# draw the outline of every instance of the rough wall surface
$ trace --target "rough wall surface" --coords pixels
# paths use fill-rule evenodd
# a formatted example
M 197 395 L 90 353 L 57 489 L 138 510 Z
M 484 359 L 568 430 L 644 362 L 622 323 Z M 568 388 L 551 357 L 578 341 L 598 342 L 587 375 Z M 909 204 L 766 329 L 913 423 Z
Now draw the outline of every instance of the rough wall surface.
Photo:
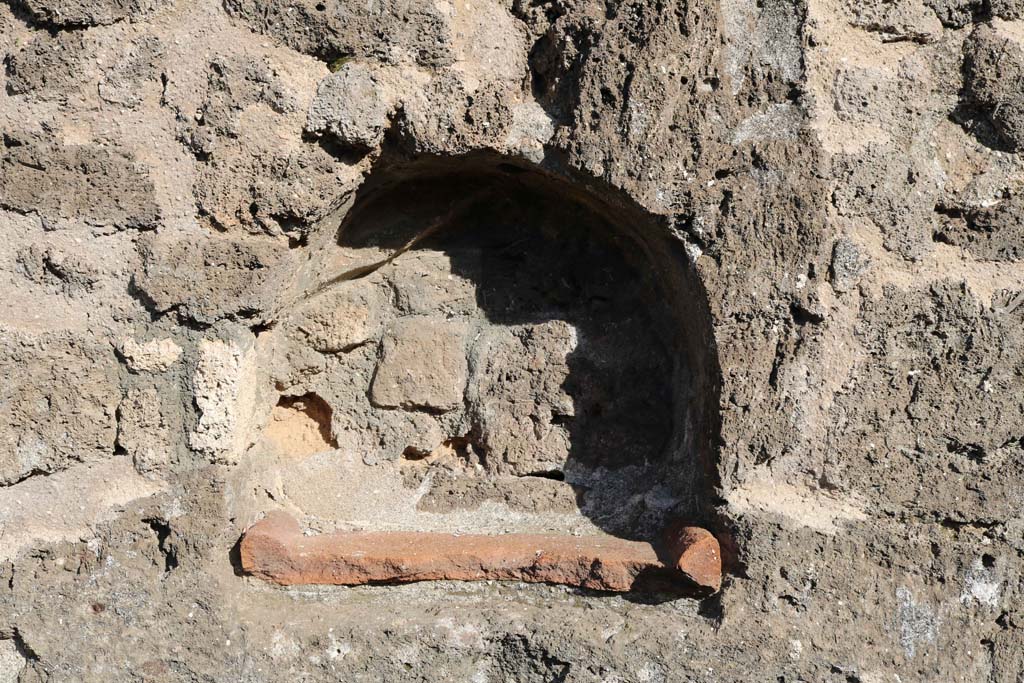
M 0 227 L 0 681 L 985 681 L 1024 682 L 1024 24 L 1021 0 L 6 0 L 0 4 Z M 729 550 L 723 591 L 703 600 L 655 595 L 613 596 L 546 585 L 445 583 L 355 587 L 273 587 L 236 572 L 240 532 L 270 509 L 287 509 L 313 532 L 343 528 L 497 532 L 514 530 L 640 535 L 664 513 L 682 511 L 716 531 Z M 504 236 L 512 180 L 487 181 L 504 192 L 440 199 L 411 192 L 423 178 L 450 178 L 469 169 L 483 177 L 531 179 L 600 232 L 606 221 L 626 230 L 618 266 L 634 273 L 603 284 L 597 271 L 570 284 L 567 304 L 552 283 L 528 316 L 498 320 L 482 273 L 459 264 L 435 233 L 451 215 Z M 391 217 L 419 235 L 348 243 L 346 227 L 375 187 L 391 188 Z M 623 376 L 609 386 L 561 384 L 573 361 Z M 508 247 L 544 255 L 567 244 L 536 225 Z M 643 282 L 650 278 L 683 283 L 633 305 L 623 284 Z M 612 461 L 571 468 L 573 426 L 590 450 Z M 596 413 L 577 400 L 604 392 L 613 397 Z M 659 476 L 646 467 L 658 448 L 670 453 Z M 683 311 L 674 327 L 649 302 Z M 438 205 L 408 212 L 404 198 Z

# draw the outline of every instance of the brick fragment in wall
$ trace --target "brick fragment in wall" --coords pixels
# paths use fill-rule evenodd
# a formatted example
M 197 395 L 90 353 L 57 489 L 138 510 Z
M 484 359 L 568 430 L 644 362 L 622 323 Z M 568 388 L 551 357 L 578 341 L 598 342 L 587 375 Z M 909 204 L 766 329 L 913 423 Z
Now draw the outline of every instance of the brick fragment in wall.
M 679 526 L 672 530 L 668 552 L 673 561 L 666 567 L 651 544 L 605 536 L 569 536 L 550 534 L 465 535 L 421 532 L 339 532 L 305 537 L 295 519 L 285 512 L 273 512 L 245 532 L 240 545 L 241 566 L 246 572 L 279 585 L 397 583 L 439 580 L 504 580 L 566 584 L 593 589 L 622 592 L 631 590 L 648 574 L 678 572 L 677 579 L 702 592 L 717 592 L 721 583 L 721 556 L 716 539 L 703 529 Z
M 680 523 L 673 523 L 665 532 L 666 553 L 675 560 L 674 567 L 698 585 L 708 587 L 715 591 L 720 590 L 722 577 L 722 557 L 718 540 L 708 530 Z

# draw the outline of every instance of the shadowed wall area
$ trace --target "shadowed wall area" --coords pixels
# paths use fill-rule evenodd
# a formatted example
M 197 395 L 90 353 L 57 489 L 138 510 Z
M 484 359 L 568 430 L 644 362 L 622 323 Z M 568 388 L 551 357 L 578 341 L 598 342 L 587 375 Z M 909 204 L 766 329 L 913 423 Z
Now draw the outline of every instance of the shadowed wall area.
M 337 236 L 343 263 L 324 267 L 297 310 L 313 306 L 320 321 L 352 317 L 359 306 L 380 306 L 374 333 L 334 344 L 351 354 L 368 349 L 365 361 L 354 365 L 355 381 L 366 391 L 331 401 L 340 444 L 355 443 L 374 462 L 400 462 L 406 486 L 419 493 L 418 510 L 441 513 L 496 501 L 520 513 L 581 513 L 604 531 L 626 538 L 656 541 L 669 518 L 705 519 L 712 494 L 716 369 L 703 297 L 681 248 L 639 212 L 599 201 L 563 181 L 518 166 L 478 160 L 378 169 L 358 195 Z

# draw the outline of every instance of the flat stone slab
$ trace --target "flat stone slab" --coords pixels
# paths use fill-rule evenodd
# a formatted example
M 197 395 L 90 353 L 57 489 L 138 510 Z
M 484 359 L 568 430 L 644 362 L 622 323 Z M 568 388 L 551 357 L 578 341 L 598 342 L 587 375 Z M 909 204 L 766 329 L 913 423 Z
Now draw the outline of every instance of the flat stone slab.
M 324 584 L 345 585 L 400 583 L 435 580 L 508 580 L 564 584 L 599 590 L 624 592 L 632 589 L 639 578 L 649 574 L 668 575 L 705 593 L 719 590 L 721 580 L 721 562 L 717 542 L 708 531 L 691 526 L 692 532 L 674 534 L 672 562 L 662 562 L 654 548 L 648 543 L 603 536 L 574 536 L 546 534 L 462 535 L 426 532 L 337 532 L 306 537 L 295 519 L 286 513 L 274 512 L 245 531 L 240 544 L 241 566 L 246 573 L 280 585 Z

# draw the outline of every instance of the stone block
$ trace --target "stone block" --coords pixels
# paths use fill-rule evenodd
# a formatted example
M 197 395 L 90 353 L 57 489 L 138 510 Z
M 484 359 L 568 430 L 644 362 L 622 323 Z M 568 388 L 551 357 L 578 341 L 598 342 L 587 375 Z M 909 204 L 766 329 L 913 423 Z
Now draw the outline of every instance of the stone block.
M 455 409 L 462 405 L 467 376 L 465 347 L 469 328 L 466 322 L 435 317 L 413 316 L 395 320 L 385 335 L 381 347 L 381 357 L 371 387 L 371 400 L 377 406 L 443 412 Z

